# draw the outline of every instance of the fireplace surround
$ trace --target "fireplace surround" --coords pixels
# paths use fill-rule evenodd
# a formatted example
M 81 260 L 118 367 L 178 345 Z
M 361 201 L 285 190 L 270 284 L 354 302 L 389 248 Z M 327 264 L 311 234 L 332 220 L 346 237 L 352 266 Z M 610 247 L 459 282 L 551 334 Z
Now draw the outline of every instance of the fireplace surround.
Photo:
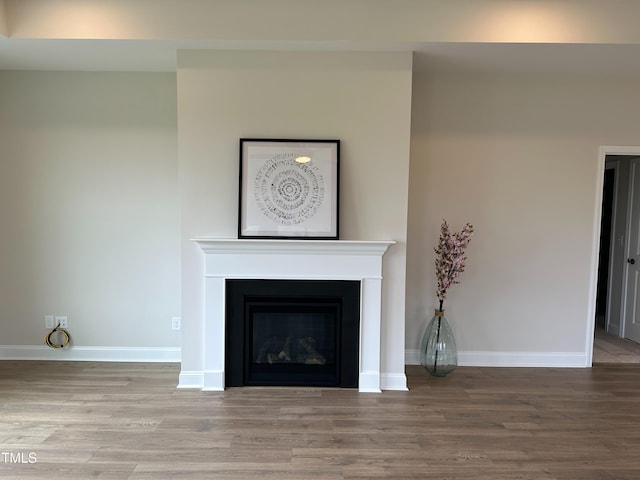
M 226 325 L 225 386 L 324 386 L 354 388 L 358 386 L 358 362 L 360 307 L 360 282 L 355 280 L 300 280 L 226 279 Z
M 380 366 L 382 291 L 382 256 L 395 241 L 311 240 L 230 239 L 211 238 L 193 238 L 203 252 L 205 282 L 202 303 L 204 314 L 204 368 L 197 383 L 202 390 L 224 390 L 226 375 L 226 284 L 229 279 L 324 280 L 349 280 L 358 281 L 360 285 L 360 308 L 357 385 L 360 392 L 380 392 Z M 179 387 L 190 388 L 196 385 L 194 372 L 180 373 Z

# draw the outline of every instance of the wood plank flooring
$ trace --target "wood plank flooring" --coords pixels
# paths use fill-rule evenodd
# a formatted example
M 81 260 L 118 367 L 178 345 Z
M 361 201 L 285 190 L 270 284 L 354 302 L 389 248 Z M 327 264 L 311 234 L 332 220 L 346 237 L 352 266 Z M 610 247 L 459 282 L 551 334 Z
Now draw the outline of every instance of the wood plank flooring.
M 607 333 L 602 328 L 596 328 L 594 338 L 593 363 L 640 363 L 640 344 L 627 339 L 618 337 Z
M 474 368 L 461 366 L 447 378 L 432 378 L 420 367 L 407 367 L 410 391 L 363 395 L 352 389 L 292 388 L 236 388 L 221 392 L 175 389 L 180 366 L 171 364 L 0 361 L 0 479 L 82 479 L 97 478 L 105 480 L 189 479 L 334 480 L 338 479 L 545 480 L 637 480 L 640 476 L 640 365 L 600 364 L 591 369 Z

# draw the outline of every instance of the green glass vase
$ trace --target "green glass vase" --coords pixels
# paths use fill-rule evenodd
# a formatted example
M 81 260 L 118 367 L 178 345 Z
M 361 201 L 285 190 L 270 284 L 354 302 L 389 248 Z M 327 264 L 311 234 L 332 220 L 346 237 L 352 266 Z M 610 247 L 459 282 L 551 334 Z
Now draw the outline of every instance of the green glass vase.
M 445 376 L 454 370 L 457 366 L 457 349 L 453 332 L 445 316 L 443 310 L 435 310 L 434 316 L 429 323 L 422 339 L 420 354 L 421 354 L 421 364 L 431 375 L 441 377 Z

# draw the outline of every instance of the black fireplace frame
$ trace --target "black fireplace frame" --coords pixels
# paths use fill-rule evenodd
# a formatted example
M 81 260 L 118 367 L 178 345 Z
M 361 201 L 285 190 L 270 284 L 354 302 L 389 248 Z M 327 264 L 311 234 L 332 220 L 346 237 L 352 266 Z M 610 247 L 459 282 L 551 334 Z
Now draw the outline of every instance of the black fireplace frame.
M 226 304 L 225 365 L 225 387 L 250 386 L 315 386 L 357 388 L 359 373 L 360 302 L 361 282 L 357 280 L 294 280 L 264 279 L 227 279 L 225 285 Z M 250 321 L 248 311 L 254 305 L 267 305 L 271 303 L 294 307 L 300 305 L 307 309 L 316 304 L 325 309 L 335 308 L 337 321 L 336 330 L 338 332 L 336 350 L 337 368 L 333 373 L 317 366 L 293 367 L 285 365 L 274 368 L 275 378 L 260 373 L 250 372 L 247 363 L 247 333 Z

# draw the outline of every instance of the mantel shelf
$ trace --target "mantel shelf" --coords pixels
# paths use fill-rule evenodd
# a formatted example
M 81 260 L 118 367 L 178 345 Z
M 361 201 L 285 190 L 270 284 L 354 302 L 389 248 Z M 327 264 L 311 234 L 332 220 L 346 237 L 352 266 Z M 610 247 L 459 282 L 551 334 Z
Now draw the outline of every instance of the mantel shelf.
M 251 254 L 280 254 L 285 253 L 290 254 L 367 255 L 377 255 L 381 256 L 387 251 L 388 247 L 396 243 L 392 240 L 375 240 L 371 241 L 349 240 L 319 240 L 275 239 L 235 239 L 208 237 L 196 237 L 191 240 L 198 244 L 203 251 L 208 254 L 226 254 L 231 253 L 240 254 L 244 253 Z

